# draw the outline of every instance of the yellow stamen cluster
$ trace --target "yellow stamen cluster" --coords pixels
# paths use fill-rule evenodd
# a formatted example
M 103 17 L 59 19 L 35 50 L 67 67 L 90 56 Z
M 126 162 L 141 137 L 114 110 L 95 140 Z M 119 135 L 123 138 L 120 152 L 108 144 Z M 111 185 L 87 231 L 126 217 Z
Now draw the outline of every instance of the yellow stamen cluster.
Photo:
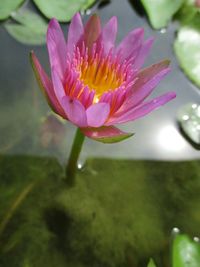
M 80 67 L 79 65 L 80 78 L 83 83 L 88 86 L 90 90 L 95 90 L 96 92 L 94 102 L 98 102 L 103 93 L 107 91 L 114 90 L 118 88 L 123 83 L 124 79 L 123 75 L 117 71 L 116 63 L 114 63 L 110 62 L 108 58 L 102 59 L 95 58 L 94 60 L 90 60 L 81 62 Z

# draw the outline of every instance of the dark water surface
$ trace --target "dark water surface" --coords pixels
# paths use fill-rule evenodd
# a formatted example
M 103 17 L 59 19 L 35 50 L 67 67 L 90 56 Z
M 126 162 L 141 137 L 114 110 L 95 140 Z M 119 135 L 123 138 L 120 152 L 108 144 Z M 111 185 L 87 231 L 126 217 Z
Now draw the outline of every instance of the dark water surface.
M 89 158 L 83 170 L 78 172 L 76 188 L 67 190 L 63 181 L 63 170 L 61 166 L 67 160 L 72 142 L 75 128 L 68 123 L 60 121 L 52 114 L 36 83 L 29 61 L 29 50 L 34 50 L 47 70 L 48 60 L 46 46 L 36 47 L 22 45 L 8 35 L 2 24 L 0 30 L 0 156 L 0 267 L 18 267 L 109 266 L 143 267 L 151 256 L 155 258 L 159 267 L 170 267 L 170 253 L 171 231 L 174 226 L 193 236 L 200 236 L 200 172 L 199 151 L 194 149 L 180 134 L 176 121 L 176 113 L 181 106 L 189 102 L 199 102 L 199 91 L 184 75 L 179 69 L 172 47 L 177 25 L 172 22 L 165 31 L 153 31 L 139 8 L 139 13 L 134 10 L 130 1 L 113 0 L 108 4 L 96 10 L 104 23 L 113 15 L 117 15 L 119 28 L 118 41 L 122 39 L 132 28 L 144 26 L 146 37 L 155 36 L 155 43 L 146 65 L 154 63 L 164 58 L 170 58 L 172 71 L 154 92 L 153 96 L 172 90 L 177 91 L 177 98 L 169 104 L 138 121 L 122 126 L 124 130 L 136 133 L 134 137 L 115 145 L 105 145 L 86 140 L 79 165 Z

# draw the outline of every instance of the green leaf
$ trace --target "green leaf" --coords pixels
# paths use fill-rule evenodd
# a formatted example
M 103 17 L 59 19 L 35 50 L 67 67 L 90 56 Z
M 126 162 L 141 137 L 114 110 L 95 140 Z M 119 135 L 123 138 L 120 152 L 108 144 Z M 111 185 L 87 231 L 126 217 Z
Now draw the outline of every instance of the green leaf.
M 155 263 L 154 263 L 153 259 L 150 259 L 150 260 L 147 267 L 156 267 Z
M 45 37 L 47 29 L 47 23 L 41 17 L 34 13 L 28 10 L 24 9 L 17 12 L 12 13 L 12 18 L 18 23 L 7 23 L 5 26 L 10 35 L 20 42 L 26 44 L 39 45 L 45 43 Z
M 9 17 L 12 11 L 16 10 L 18 6 L 19 6 L 25 1 L 23 0 L 1 0 L 0 7 L 0 20 L 3 20 Z
M 185 0 L 185 2 L 179 11 L 176 16 L 176 20 L 177 19 L 181 22 L 182 26 L 183 24 L 187 24 L 191 22 L 195 17 L 199 12 L 200 14 L 200 8 L 199 8 L 195 5 L 195 1 L 197 0 Z
M 70 21 L 74 14 L 75 13 L 81 10 L 85 10 L 95 2 L 95 0 L 47 0 L 33 0 L 36 5 L 39 9 L 46 17 L 50 19 L 54 17 L 59 20 L 59 21 L 64 22 Z
M 188 236 L 184 235 L 177 235 L 173 243 L 173 266 L 171 267 L 199 267 L 200 261 L 200 244 L 191 240 Z
M 157 1 L 153 0 L 141 0 L 147 13 L 151 24 L 153 28 L 158 29 L 165 27 L 166 27 L 169 21 L 172 17 L 179 9 L 183 3 L 185 1 L 183 0 L 161 0 Z
M 199 14 L 189 23 L 181 27 L 178 32 L 177 37 L 174 44 L 174 49 L 179 62 L 180 66 L 188 77 L 196 84 L 200 87 L 200 52 L 199 54 L 200 48 L 200 14 Z

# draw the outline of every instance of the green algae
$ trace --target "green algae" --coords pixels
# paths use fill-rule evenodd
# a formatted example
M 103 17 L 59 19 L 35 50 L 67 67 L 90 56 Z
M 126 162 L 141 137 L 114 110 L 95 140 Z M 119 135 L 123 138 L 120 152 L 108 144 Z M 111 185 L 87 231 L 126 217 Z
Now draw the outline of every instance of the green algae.
M 7 267 L 62 267 L 67 266 L 82 267 L 86 266 L 119 267 L 141 267 L 146 266 L 150 257 L 154 258 L 158 266 L 164 267 L 169 266 L 169 256 L 170 232 L 174 226 L 178 227 L 183 231 L 194 236 L 200 235 L 199 225 L 200 221 L 200 214 L 198 213 L 200 206 L 200 182 L 199 161 L 175 162 L 141 161 L 101 159 L 89 159 L 83 170 L 77 172 L 77 182 L 75 187 L 68 189 L 63 178 L 64 170 L 55 159 L 21 156 L 0 156 L 0 230 L 0 266 Z

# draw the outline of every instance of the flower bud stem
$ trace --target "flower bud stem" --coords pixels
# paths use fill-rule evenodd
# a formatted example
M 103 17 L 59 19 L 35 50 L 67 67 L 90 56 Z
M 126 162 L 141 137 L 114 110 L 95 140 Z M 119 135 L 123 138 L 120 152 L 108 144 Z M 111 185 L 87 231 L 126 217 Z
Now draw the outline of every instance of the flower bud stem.
M 71 150 L 68 162 L 66 168 L 66 180 L 68 185 L 70 186 L 74 186 L 75 184 L 75 177 L 77 169 L 77 163 L 82 147 L 85 137 L 82 133 L 80 129 L 78 128 L 76 132 L 76 133 L 73 144 Z

